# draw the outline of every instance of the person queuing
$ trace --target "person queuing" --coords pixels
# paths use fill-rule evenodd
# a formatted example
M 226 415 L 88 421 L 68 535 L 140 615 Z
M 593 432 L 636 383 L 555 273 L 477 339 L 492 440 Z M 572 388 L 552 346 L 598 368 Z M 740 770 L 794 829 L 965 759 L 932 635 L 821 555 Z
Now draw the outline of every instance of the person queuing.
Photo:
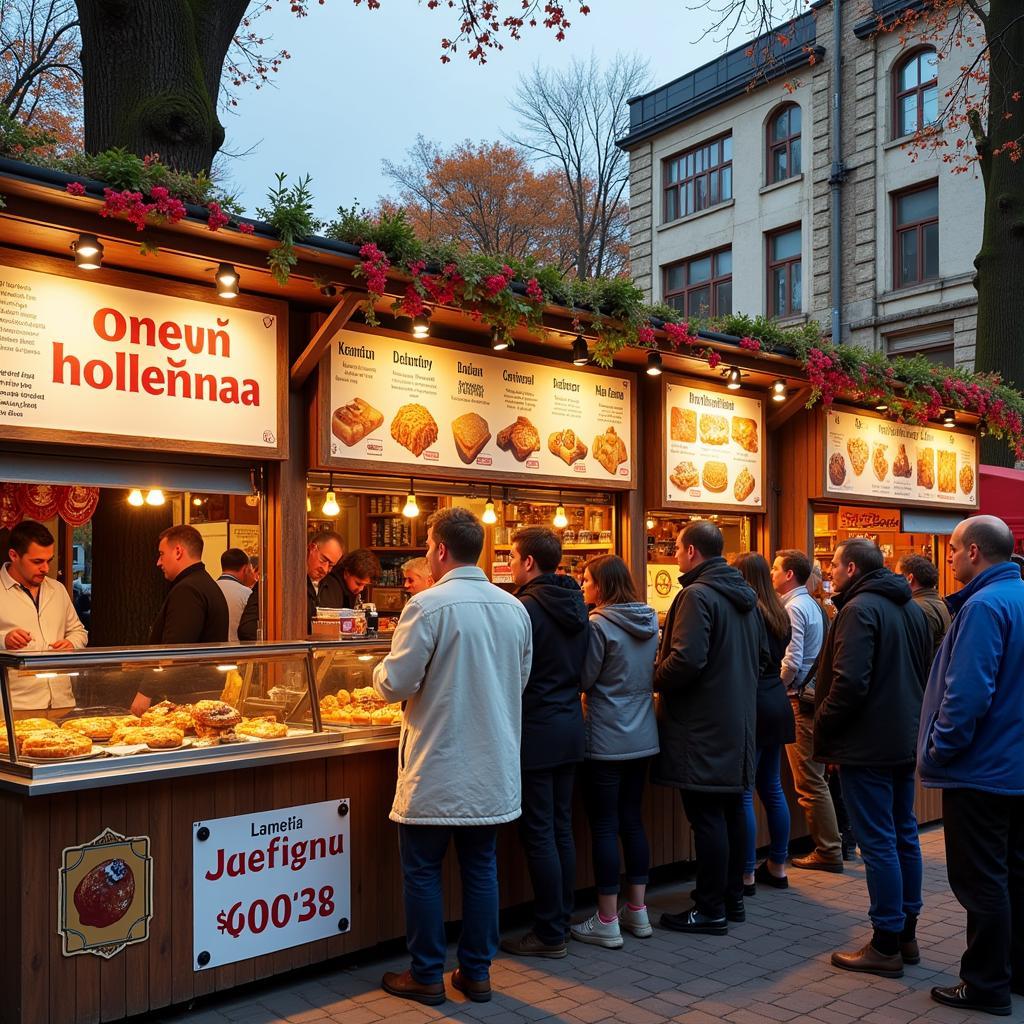
M 1011 561 L 1018 567 L 1022 579 L 1024 579 L 1024 555 L 1017 553 L 1013 553 L 1011 556 Z
M 221 574 L 216 581 L 226 600 L 229 614 L 228 629 L 228 642 L 235 643 L 239 641 L 238 626 L 252 592 L 252 588 L 256 581 L 256 576 L 247 553 L 239 548 L 228 548 L 221 555 Z
M 425 558 L 417 557 L 407 560 L 402 566 L 404 591 L 411 597 L 429 588 L 434 582 L 429 566 Z
M 781 758 L 784 747 L 795 740 L 794 716 L 781 676 L 781 666 L 791 638 L 790 619 L 772 584 L 771 568 L 763 555 L 743 552 L 732 562 L 755 593 L 766 633 L 764 639 L 770 656 L 767 664 L 762 666 L 757 685 L 757 705 L 755 743 L 755 787 L 766 814 L 770 842 L 768 857 L 760 866 L 756 865 L 756 823 L 752 788 L 743 792 L 747 834 L 747 853 L 744 874 L 744 894 L 753 896 L 758 882 L 773 888 L 785 889 L 789 886 L 786 870 L 791 823 L 789 806 L 781 784 Z
M 7 560 L 0 568 L 0 645 L 9 652 L 83 649 L 88 641 L 88 633 L 78 616 L 66 588 L 48 575 L 55 553 L 55 538 L 43 524 L 33 520 L 23 520 L 10 531 L 8 542 Z M 75 703 L 70 677 L 63 675 L 41 680 L 36 674 L 10 673 L 10 693 L 13 711 L 72 707 Z
M 534 658 L 522 704 L 522 742 L 521 751 L 523 802 L 520 832 L 534 892 L 534 921 L 532 929 L 518 939 L 505 939 L 500 948 L 515 955 L 560 958 L 566 956 L 575 889 L 576 860 L 572 826 L 572 804 L 576 767 L 584 758 L 584 729 L 580 698 L 581 672 L 588 645 L 588 616 L 581 589 L 573 578 L 556 573 L 563 554 L 559 535 L 551 528 L 534 526 L 520 529 L 512 537 L 509 563 L 519 598 L 531 621 Z
M 344 549 L 341 536 L 333 531 L 323 531 L 316 534 L 310 539 L 307 549 L 306 563 L 307 573 L 307 634 L 311 630 L 317 607 L 334 608 L 345 607 L 344 587 L 338 576 L 334 575 L 331 571 L 342 558 Z
M 576 940 L 611 948 L 623 946 L 622 930 L 644 939 L 652 934 L 645 899 L 651 854 L 642 819 L 642 803 L 650 758 L 658 752 L 658 733 L 653 701 L 653 667 L 658 645 L 658 627 L 656 611 L 641 601 L 626 563 L 616 555 L 600 555 L 586 563 L 583 576 L 583 599 L 591 608 L 589 642 L 581 680 L 584 693 L 585 743 L 583 793 L 592 835 L 592 854 L 598 906 L 596 913 L 570 930 Z M 620 889 L 620 838 L 625 866 L 626 900 L 621 909 L 617 906 Z
M 922 862 L 914 809 L 916 742 L 922 697 L 931 657 L 931 637 L 923 610 L 913 601 L 908 581 L 886 568 L 881 549 L 871 540 L 858 538 L 839 543 L 832 559 L 833 602 L 839 610 L 825 641 L 817 675 L 813 754 L 819 762 L 839 765 L 843 794 L 864 859 L 870 902 L 869 916 L 874 930 L 871 940 L 855 952 L 835 952 L 830 959 L 835 967 L 890 977 L 902 977 L 904 963 L 917 963 L 916 922 L 922 906 Z
M 659 722 L 660 750 L 651 773 L 654 781 L 680 790 L 683 807 L 693 829 L 697 866 L 693 909 L 682 912 L 661 915 L 662 926 L 681 932 L 727 934 L 729 921 L 744 921 L 743 871 L 747 848 L 743 792 L 753 785 L 757 680 L 769 657 L 756 597 L 737 569 L 728 565 L 722 555 L 724 543 L 720 528 L 708 521 L 695 521 L 680 531 L 675 544 L 682 588 L 673 600 L 666 621 L 655 670 L 654 689 L 662 695 L 663 713 Z
M 932 998 L 945 1005 L 999 1015 L 1011 1014 L 1011 992 L 1024 994 L 1024 588 L 1018 567 L 1011 559 L 1014 537 L 1004 521 L 982 514 L 958 524 L 949 540 L 949 563 L 956 579 L 966 586 L 948 598 L 955 615 L 931 669 L 925 693 L 917 751 L 918 766 L 923 786 L 941 789 L 947 871 L 953 894 L 967 912 L 967 948 L 961 960 L 959 984 L 932 988 Z
M 331 570 L 332 575 L 341 582 L 342 603 L 339 607 L 358 608 L 362 606 L 364 591 L 380 577 L 381 569 L 379 560 L 369 549 L 359 548 L 342 557 Z
M 489 582 L 477 563 L 484 545 L 484 526 L 465 508 L 449 508 L 436 511 L 428 520 L 426 556 L 437 584 L 410 599 L 396 628 L 390 652 L 374 670 L 373 687 L 386 702 L 406 701 L 399 748 L 398 777 L 390 819 L 398 823 L 407 937 L 411 963 L 407 971 L 385 973 L 381 987 L 393 995 L 435 1006 L 445 1001 L 443 974 L 446 949 L 441 863 L 453 839 L 459 860 L 463 895 L 462 928 L 452 985 L 478 1003 L 491 999 L 489 968 L 498 948 L 499 922 L 496 847 L 498 825 L 518 818 L 521 804 L 519 751 L 522 719 L 522 698 L 533 660 L 532 626 L 523 603 Z
M 914 601 L 921 607 L 925 614 L 933 640 L 933 652 L 937 652 L 944 636 L 949 627 L 951 619 L 948 607 L 938 591 L 939 574 L 936 566 L 932 561 L 920 555 L 908 555 L 901 559 L 896 570 L 905 577 L 910 585 Z

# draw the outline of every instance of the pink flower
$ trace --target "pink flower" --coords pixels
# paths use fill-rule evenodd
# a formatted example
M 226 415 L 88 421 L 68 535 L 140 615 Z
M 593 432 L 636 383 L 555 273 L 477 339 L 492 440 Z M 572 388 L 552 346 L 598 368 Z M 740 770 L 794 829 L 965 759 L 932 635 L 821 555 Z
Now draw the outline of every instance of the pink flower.
M 66 192 L 71 195 L 76 196 L 81 196 L 85 194 L 86 190 L 84 185 L 79 182 L 71 182 L 66 187 Z
M 254 225 L 246 222 L 240 222 L 238 225 L 238 229 L 242 234 L 251 235 L 254 233 Z
M 709 349 L 707 351 L 707 361 L 710 368 L 714 369 L 718 367 L 722 360 L 721 355 L 716 351 Z
M 544 294 L 536 278 L 531 277 L 526 284 L 526 294 L 529 299 L 536 302 L 544 302 Z
M 757 339 L 748 336 L 744 336 L 739 343 L 740 347 L 746 350 L 753 351 L 761 351 L 761 341 Z
M 646 347 L 656 347 L 656 340 L 655 333 L 652 327 L 645 325 L 637 328 L 637 341 L 638 345 Z
M 208 205 L 208 210 L 209 214 L 208 219 L 207 226 L 210 231 L 216 231 L 230 223 L 230 217 L 224 213 L 219 203 L 212 201 Z

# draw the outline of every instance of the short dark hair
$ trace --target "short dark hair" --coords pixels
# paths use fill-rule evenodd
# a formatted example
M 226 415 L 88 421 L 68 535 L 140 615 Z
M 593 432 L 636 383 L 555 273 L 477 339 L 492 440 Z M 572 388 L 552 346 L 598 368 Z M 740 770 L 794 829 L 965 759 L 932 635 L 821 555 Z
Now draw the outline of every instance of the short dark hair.
M 457 562 L 468 565 L 477 563 L 483 549 L 485 535 L 483 526 L 479 520 L 470 510 L 460 507 L 441 508 L 430 515 L 427 521 L 428 530 L 432 531 L 435 541 L 443 544 Z
M 939 574 L 937 566 L 925 556 L 914 554 L 909 554 L 900 559 L 898 568 L 903 575 L 912 575 L 917 583 L 921 586 L 927 588 L 937 587 L 939 580 Z
M 200 558 L 203 552 L 204 544 L 203 537 L 195 527 L 185 524 L 178 524 L 165 529 L 159 534 L 158 541 L 167 540 L 169 544 L 180 545 L 193 557 Z
M 342 558 L 338 566 L 338 572 L 347 572 L 358 578 L 367 578 L 373 581 L 377 580 L 381 573 L 381 564 L 375 554 L 366 548 L 360 548 L 354 550 Z
M 585 566 L 585 571 L 589 572 L 600 596 L 600 603 L 609 605 L 640 602 L 640 595 L 627 565 L 621 557 L 606 553 L 590 559 Z
M 315 545 L 319 546 L 329 541 L 335 541 L 344 551 L 344 541 L 340 534 L 332 530 L 322 530 L 311 536 L 309 540 L 309 545 Z
M 1024 555 L 1017 553 L 1011 554 L 1011 560 L 1017 565 L 1020 570 L 1022 579 L 1024 579 Z
M 237 572 L 249 565 L 249 557 L 244 550 L 236 547 L 227 549 L 222 553 L 220 558 L 222 571 L 229 572 Z
M 699 520 L 691 522 L 681 530 L 683 546 L 693 546 L 703 558 L 721 556 L 724 548 L 724 537 L 718 526 L 708 520 Z
M 975 545 L 983 558 L 991 562 L 1005 562 L 1011 559 L 1014 547 L 1014 539 L 1011 529 L 1001 520 L 993 521 L 995 517 L 982 516 L 966 520 L 961 537 L 964 546 Z
M 857 568 L 860 573 L 868 573 L 884 567 L 884 556 L 879 546 L 874 541 L 861 537 L 841 541 L 837 546 L 837 551 L 841 553 L 841 561 L 845 563 L 852 562 Z
M 776 557 L 781 560 L 781 567 L 784 572 L 792 572 L 799 585 L 804 586 L 810 577 L 812 570 L 812 566 L 810 560 L 805 553 L 796 549 L 781 549 L 776 553 Z
M 48 547 L 55 543 L 54 537 L 47 527 L 38 521 L 30 520 L 24 520 L 15 526 L 10 532 L 8 540 L 8 548 L 16 551 L 19 556 L 26 555 L 30 544 L 34 543 L 42 547 Z
M 562 559 L 562 543 L 558 534 L 552 528 L 541 526 L 530 526 L 519 529 L 512 535 L 511 540 L 518 550 L 520 558 L 532 557 L 538 569 L 543 573 L 550 573 L 556 571 Z

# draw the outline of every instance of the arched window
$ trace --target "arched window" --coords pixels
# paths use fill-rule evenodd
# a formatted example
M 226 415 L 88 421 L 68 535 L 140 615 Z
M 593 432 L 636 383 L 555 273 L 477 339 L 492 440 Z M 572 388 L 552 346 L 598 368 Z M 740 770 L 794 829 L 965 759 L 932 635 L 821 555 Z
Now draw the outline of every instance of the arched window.
M 799 174 L 801 170 L 801 108 L 794 102 L 780 108 L 769 120 L 767 135 L 767 152 L 768 184 L 782 181 Z
M 896 65 L 893 79 L 894 109 L 894 137 L 898 138 L 912 134 L 924 127 L 933 124 L 938 116 L 937 53 L 932 49 L 918 49 L 910 54 Z

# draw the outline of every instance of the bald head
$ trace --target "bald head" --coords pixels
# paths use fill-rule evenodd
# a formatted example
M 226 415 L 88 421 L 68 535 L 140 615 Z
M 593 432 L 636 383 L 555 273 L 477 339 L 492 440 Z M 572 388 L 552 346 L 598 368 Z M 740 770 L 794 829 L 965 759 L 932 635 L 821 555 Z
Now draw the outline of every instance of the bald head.
M 961 583 L 968 583 L 987 568 L 1010 560 L 1013 552 L 1014 540 L 1011 530 L 1000 518 L 989 515 L 979 515 L 965 520 L 956 527 L 949 541 L 949 562 L 955 576 Z

